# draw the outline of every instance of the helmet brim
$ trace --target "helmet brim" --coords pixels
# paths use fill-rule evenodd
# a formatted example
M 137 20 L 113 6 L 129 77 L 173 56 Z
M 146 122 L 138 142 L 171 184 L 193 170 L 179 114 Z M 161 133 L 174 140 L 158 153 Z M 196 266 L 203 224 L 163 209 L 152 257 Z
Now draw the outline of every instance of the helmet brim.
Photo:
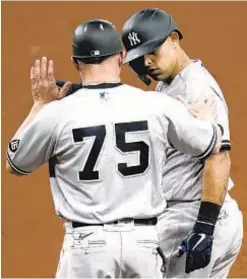
M 156 39 L 150 42 L 145 43 L 133 49 L 128 51 L 124 61 L 124 64 L 126 64 L 136 59 L 148 54 L 152 52 L 157 48 L 164 42 L 166 38 L 163 38 L 159 40 Z

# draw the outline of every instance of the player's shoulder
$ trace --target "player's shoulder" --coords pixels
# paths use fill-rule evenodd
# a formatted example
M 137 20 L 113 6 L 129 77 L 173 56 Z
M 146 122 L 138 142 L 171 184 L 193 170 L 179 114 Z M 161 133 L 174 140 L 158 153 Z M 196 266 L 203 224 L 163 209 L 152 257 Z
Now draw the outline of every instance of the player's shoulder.
M 124 84 L 124 87 L 122 88 L 124 92 L 130 92 L 132 95 L 132 93 L 136 94 L 136 96 L 144 97 L 145 98 L 149 98 L 150 96 L 154 97 L 155 96 L 161 96 L 160 92 L 159 92 L 152 90 L 148 89 L 148 90 L 133 86 L 128 84 Z
M 123 84 L 123 86 L 119 89 L 119 93 L 121 93 L 117 96 L 121 96 L 123 99 L 127 99 L 127 100 L 131 99 L 133 101 L 137 100 L 140 101 L 144 100 L 143 101 L 147 98 L 148 98 L 149 93 L 145 90 L 138 87 L 133 86 L 128 84 Z
M 156 91 L 165 92 L 170 95 L 177 95 L 178 91 L 181 92 L 178 94 L 189 94 L 190 96 L 195 95 L 209 94 L 213 93 L 222 99 L 224 99 L 222 91 L 218 83 L 211 73 L 207 69 L 201 60 L 192 60 L 192 63 L 182 70 L 174 79 L 171 83 L 167 84 L 162 81 L 158 82 L 156 87 Z
M 56 115 L 60 112 L 61 112 L 64 106 L 64 104 L 63 99 L 59 100 L 55 100 L 49 103 L 45 104 L 42 110 L 40 111 L 44 114 L 49 115 Z
M 138 87 L 137 87 L 127 84 L 123 84 L 123 87 L 122 85 L 121 89 L 123 93 L 129 93 L 127 92 L 131 93 L 138 94 L 136 95 L 143 93 L 141 92 L 145 92 L 146 91 L 142 89 Z
M 84 108 L 94 101 L 95 97 L 95 91 L 100 91 L 96 89 L 79 88 L 76 92 L 67 96 L 61 100 L 61 105 L 65 107 L 65 110 L 71 110 L 71 108 L 75 108 L 78 106 L 83 106 Z
M 161 93 L 161 92 L 148 89 L 149 90 L 146 90 L 139 88 L 133 86 L 127 85 L 126 90 L 127 88 L 133 99 L 135 97 L 141 100 L 149 102 L 150 104 L 158 102 L 164 102 L 168 99 L 170 99 L 170 97 Z
M 224 99 L 223 93 L 221 88 L 219 84 L 215 78 L 209 71 L 206 67 L 201 60 L 194 60 L 191 66 L 189 66 L 188 70 L 181 74 L 181 78 L 185 84 L 186 86 L 186 91 L 190 90 L 189 91 L 201 93 L 202 92 L 210 94 L 216 94 L 220 99 Z
M 168 103 L 169 104 L 174 101 L 171 97 L 168 96 L 159 92 L 151 90 L 147 90 L 139 88 L 130 85 L 126 85 L 122 88 L 123 90 L 123 94 L 122 94 L 126 100 L 130 100 L 131 104 L 135 104 L 135 106 L 136 110 L 141 111 L 145 110 L 148 113 L 157 115 L 158 114 L 163 114 L 164 111 L 166 111 L 166 107 L 169 107 Z
M 36 116 L 35 118 L 37 122 L 47 123 L 47 125 L 55 125 L 61 120 L 63 113 L 64 109 L 63 108 L 62 100 L 55 100 L 51 102 L 46 104 L 45 104 Z

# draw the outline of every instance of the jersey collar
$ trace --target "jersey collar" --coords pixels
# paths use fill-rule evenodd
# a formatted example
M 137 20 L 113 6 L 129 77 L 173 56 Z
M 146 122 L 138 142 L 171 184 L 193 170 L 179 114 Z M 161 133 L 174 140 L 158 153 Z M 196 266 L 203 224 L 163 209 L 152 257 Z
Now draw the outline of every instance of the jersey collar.
M 98 83 L 100 84 L 82 85 L 82 88 L 91 89 L 105 89 L 117 87 L 122 85 L 122 83 Z

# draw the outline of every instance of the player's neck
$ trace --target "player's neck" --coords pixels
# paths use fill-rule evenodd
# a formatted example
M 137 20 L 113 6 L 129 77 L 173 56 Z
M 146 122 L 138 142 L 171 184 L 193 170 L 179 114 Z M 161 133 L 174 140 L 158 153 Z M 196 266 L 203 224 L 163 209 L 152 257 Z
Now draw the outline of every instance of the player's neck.
M 86 86 L 87 85 L 94 85 L 104 83 L 117 83 L 121 82 L 120 78 L 119 77 L 117 78 L 104 77 L 100 78 L 101 77 L 96 78 L 92 77 L 93 78 L 87 77 L 88 78 L 83 77 L 82 81 L 82 85 Z
M 185 52 L 181 49 L 180 53 L 176 61 L 172 74 L 172 78 L 174 78 L 185 68 L 192 63 L 191 59 L 187 56 Z
M 90 85 L 104 83 L 118 83 L 121 81 L 120 78 L 118 71 L 114 71 L 113 69 L 104 69 L 100 67 L 89 67 L 88 69 L 81 72 L 80 71 L 81 80 L 83 85 Z

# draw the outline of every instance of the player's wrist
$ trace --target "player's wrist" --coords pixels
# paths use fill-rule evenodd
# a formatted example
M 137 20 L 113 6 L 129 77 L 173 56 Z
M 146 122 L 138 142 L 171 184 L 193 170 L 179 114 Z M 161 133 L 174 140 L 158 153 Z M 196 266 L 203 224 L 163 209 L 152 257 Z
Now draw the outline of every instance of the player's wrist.
M 197 220 L 194 226 L 194 231 L 198 233 L 207 233 L 205 234 L 213 235 L 215 226 L 216 223 L 220 212 L 221 206 L 217 204 L 209 202 L 203 201 L 202 200 L 200 207 L 198 215 Z
M 34 112 L 36 112 L 43 108 L 45 106 L 45 102 L 41 101 L 34 101 L 31 111 Z

